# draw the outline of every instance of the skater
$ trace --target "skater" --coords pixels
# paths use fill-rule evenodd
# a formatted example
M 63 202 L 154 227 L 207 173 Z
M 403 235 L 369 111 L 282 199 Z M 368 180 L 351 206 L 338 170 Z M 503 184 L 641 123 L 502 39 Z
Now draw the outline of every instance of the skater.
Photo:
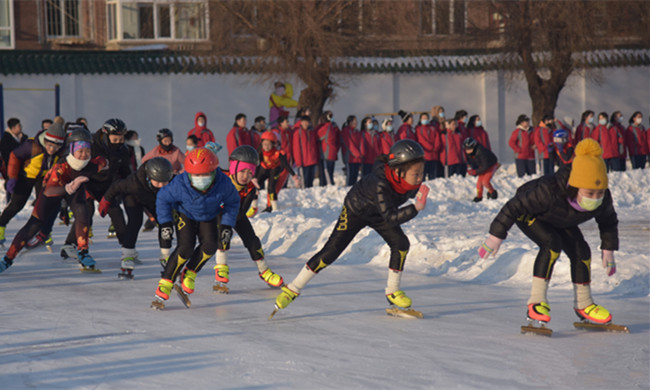
M 554 160 L 558 167 L 562 168 L 561 167 L 565 165 L 570 165 L 573 160 L 574 156 L 574 147 L 570 139 L 570 133 L 565 129 L 558 129 L 554 131 L 553 136 L 554 148 L 553 152 L 554 156 Z
M 283 285 L 283 278 L 279 275 L 274 273 L 268 266 L 264 258 L 264 253 L 261 243 L 254 230 L 246 214 L 252 203 L 257 201 L 257 188 L 252 182 L 259 160 L 258 152 L 252 146 L 244 145 L 235 149 L 229 158 L 229 170 L 224 172 L 230 178 L 240 197 L 240 204 L 235 223 L 234 229 L 242 240 L 257 268 L 260 278 L 270 286 L 279 287 Z M 214 290 L 223 293 L 228 293 L 229 269 L 227 258 L 227 254 L 230 247 L 229 241 L 218 248 L 216 253 L 215 280 Z M 228 233 L 227 229 L 231 229 L 230 226 L 222 224 L 223 217 L 218 218 L 220 237 Z M 187 294 L 191 293 L 183 283 L 183 289 Z
M 491 184 L 492 177 L 500 165 L 495 154 L 472 138 L 469 137 L 464 140 L 463 145 L 468 164 L 472 168 L 468 169 L 468 174 L 478 178 L 476 187 L 477 191 L 476 197 L 473 200 L 473 202 L 481 202 L 483 198 L 483 187 L 488 190 L 487 199 L 497 199 L 498 194 Z
M 336 260 L 360 230 L 367 226 L 375 230 L 386 241 L 390 248 L 390 254 L 388 278 L 385 294 L 389 303 L 403 309 L 411 308 L 412 301 L 400 288 L 401 277 L 409 247 L 409 240 L 402 230 L 400 225 L 412 219 L 425 207 L 428 188 L 422 184 L 424 172 L 424 151 L 418 143 L 412 140 L 400 140 L 394 144 L 389 155 L 381 155 L 377 160 L 372 173 L 353 186 L 346 196 L 342 211 L 330 237 L 324 247 L 310 259 L 291 283 L 284 287 L 276 299 L 276 310 L 284 309 L 299 295 L 301 291 L 314 276 Z M 417 195 L 415 204 L 399 208 L 403 204 Z
M 36 187 L 36 195 L 41 191 L 43 177 L 58 160 L 57 154 L 64 142 L 66 134 L 61 124 L 55 123 L 46 130 L 43 130 L 34 137 L 29 139 L 21 144 L 10 153 L 9 162 L 7 173 L 8 178 L 6 186 L 8 193 L 12 194 L 9 203 L 0 216 L 0 244 L 5 244 L 5 227 L 18 212 L 22 210 L 31 195 L 33 188 Z
M 99 205 L 98 209 L 100 216 L 104 217 L 108 214 L 115 229 L 119 243 L 122 247 L 121 266 L 122 272 L 126 277 L 130 277 L 136 264 L 140 263 L 135 247 L 139 230 L 142 224 L 144 210 L 156 220 L 156 195 L 160 189 L 169 183 L 173 177 L 173 168 L 170 162 L 162 157 L 154 157 L 143 164 L 137 171 L 126 178 L 113 183 L 106 192 Z M 171 239 L 163 237 L 159 230 L 159 241 L 161 253 L 160 258 L 164 260 L 169 256 L 171 245 Z M 123 210 L 119 207 L 121 201 L 129 222 L 125 222 Z
M 158 192 L 156 200 L 156 211 L 163 239 L 171 239 L 173 234 L 173 224 L 176 219 L 177 239 L 177 247 L 168 258 L 152 303 L 153 308 L 162 309 L 173 287 L 174 282 L 181 271 L 182 289 L 188 294 L 193 292 L 197 272 L 215 253 L 218 248 L 226 248 L 229 244 L 239 208 L 239 195 L 228 177 L 218 169 L 219 161 L 216 155 L 207 149 L 200 147 L 188 153 L 184 162 L 185 172 L 177 176 Z M 217 235 L 217 218 L 221 214 L 221 234 Z M 173 210 L 177 211 L 177 219 L 173 218 Z M 195 242 L 198 237 L 199 245 L 195 247 Z
M 262 211 L 266 212 L 277 211 L 278 209 L 277 197 L 279 192 L 287 178 L 288 174 L 292 176 L 296 187 L 300 187 L 300 179 L 289 164 L 283 152 L 277 148 L 277 138 L 273 131 L 267 131 L 261 135 L 262 143 L 258 159 L 260 162 L 259 166 L 255 173 L 255 178 L 259 186 L 263 187 L 267 179 L 267 207 Z
M 0 262 L 0 273 L 12 265 L 13 261 L 28 240 L 39 232 L 44 224 L 56 217 L 62 199 L 66 200 L 74 215 L 74 229 L 78 253 L 75 256 L 78 260 L 83 270 L 95 270 L 95 261 L 88 251 L 88 239 L 90 215 L 86 203 L 86 187 L 84 183 L 88 181 L 88 176 L 105 168 L 106 162 L 103 158 L 98 157 L 91 160 L 90 134 L 84 130 L 76 130 L 68 135 L 67 140 L 69 154 L 66 156 L 65 160 L 54 165 L 44 178 L 43 190 L 38 195 L 31 217 L 15 236 L 11 245 L 4 257 Z
M 550 307 L 547 295 L 548 284 L 556 261 L 563 250 L 569 258 L 574 292 L 574 310 L 579 318 L 599 324 L 605 324 L 611 321 L 612 317 L 608 310 L 593 301 L 590 287 L 591 275 L 591 251 L 578 225 L 595 218 L 601 237 L 602 264 L 609 276 L 617 272 L 613 252 L 618 249 L 618 222 L 608 184 L 606 167 L 602 157 L 602 150 L 597 141 L 585 137 L 576 147 L 574 161 L 551 176 L 546 176 L 530 181 L 519 187 L 514 197 L 506 203 L 490 225 L 489 236 L 479 249 L 479 257 L 484 258 L 491 254 L 495 255 L 512 225 L 517 224 L 521 231 L 540 247 L 534 264 L 531 293 L 527 305 L 527 315 L 530 321 L 538 321 L 543 324 L 550 321 Z

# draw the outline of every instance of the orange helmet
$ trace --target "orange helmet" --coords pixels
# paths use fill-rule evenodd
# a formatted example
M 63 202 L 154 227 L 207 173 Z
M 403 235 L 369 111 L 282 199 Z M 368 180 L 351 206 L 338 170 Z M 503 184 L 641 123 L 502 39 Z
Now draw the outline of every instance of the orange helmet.
M 186 155 L 184 163 L 184 170 L 190 174 L 204 174 L 214 172 L 219 165 L 219 160 L 216 155 L 206 148 L 201 147 L 199 148 L 195 148 Z
M 261 139 L 264 140 L 268 140 L 272 142 L 277 142 L 277 137 L 273 131 L 271 130 L 267 131 L 266 131 L 261 135 Z

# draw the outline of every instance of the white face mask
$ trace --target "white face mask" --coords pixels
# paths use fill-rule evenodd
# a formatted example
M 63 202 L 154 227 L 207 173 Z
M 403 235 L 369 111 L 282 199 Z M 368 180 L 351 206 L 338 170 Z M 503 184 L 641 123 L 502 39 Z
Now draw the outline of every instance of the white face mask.
M 482 126 L 482 122 L 479 120 L 475 122 L 476 127 L 480 127 Z
M 605 119 L 600 119 L 599 122 L 600 125 L 605 125 L 607 124 L 607 120 Z
M 126 144 L 130 146 L 135 147 L 140 146 L 140 139 L 137 139 L 133 140 L 126 140 L 125 143 Z
M 390 132 L 391 131 L 393 130 L 392 124 L 391 126 L 390 124 L 386 126 L 386 131 Z
M 598 198 L 589 198 L 581 195 L 581 199 L 577 203 L 585 210 L 589 211 L 593 211 L 599 207 L 602 204 L 604 197 Z
M 203 121 L 197 121 L 197 125 L 200 127 L 204 127 L 205 126 L 205 122 Z
M 190 175 L 191 186 L 200 191 L 204 191 L 208 189 L 211 185 L 214 179 L 214 175 L 202 176 Z
M 589 117 L 587 121 L 587 123 L 592 124 L 594 122 L 594 118 L 593 117 Z
M 71 154 L 67 154 L 66 160 L 71 168 L 76 171 L 79 171 L 86 167 L 90 160 L 91 159 L 84 160 L 80 160 L 76 158 Z
M 638 118 L 635 118 L 634 122 L 636 125 L 640 125 L 642 122 L 642 118 L 640 117 L 636 117 Z

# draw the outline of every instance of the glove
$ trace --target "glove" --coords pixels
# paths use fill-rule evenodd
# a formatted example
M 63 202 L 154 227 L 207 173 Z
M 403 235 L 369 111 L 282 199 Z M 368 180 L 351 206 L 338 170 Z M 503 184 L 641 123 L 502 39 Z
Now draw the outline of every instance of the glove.
M 109 201 L 104 198 L 102 198 L 99 204 L 98 210 L 101 217 L 105 217 L 108 212 L 109 208 L 110 208 L 111 204 Z
M 229 247 L 233 232 L 232 227 L 227 225 L 221 225 L 220 232 L 221 230 L 220 237 L 220 244 L 219 248 L 223 250 L 227 250 Z
M 610 276 L 614 275 L 616 272 L 616 265 L 614 257 L 614 254 L 612 250 L 602 250 L 602 264 L 604 269 L 605 267 L 606 271 L 606 275 Z
M 417 211 L 420 211 L 424 209 L 426 205 L 427 197 L 427 196 L 429 192 L 429 187 L 424 184 L 422 184 L 416 194 L 415 207 Z
M 71 181 L 70 183 L 66 184 L 64 188 L 67 193 L 67 194 L 71 195 L 75 193 L 81 185 L 89 180 L 89 178 L 85 176 L 79 176 Z
M 299 175 L 294 175 L 292 178 L 294 182 L 296 188 L 300 188 L 302 187 L 302 183 L 301 179 Z
M 18 180 L 16 179 L 9 179 L 6 184 L 6 189 L 8 193 L 13 194 L 15 190 L 16 185 Z
M 258 190 L 262 188 L 260 186 L 257 178 L 253 178 L 251 181 L 251 182 Z
M 471 175 L 472 176 L 476 176 L 477 174 L 475 169 L 468 169 L 467 174 Z
M 494 236 L 490 234 L 486 240 L 481 245 L 478 250 L 479 258 L 484 259 L 491 255 L 495 256 L 498 251 L 501 244 L 503 240 Z

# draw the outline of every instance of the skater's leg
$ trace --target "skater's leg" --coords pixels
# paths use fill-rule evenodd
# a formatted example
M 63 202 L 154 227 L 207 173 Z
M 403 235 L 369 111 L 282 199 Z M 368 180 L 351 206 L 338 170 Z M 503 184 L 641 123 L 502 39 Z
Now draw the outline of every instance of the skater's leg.
M 13 260 L 19 252 L 26 244 L 28 240 L 39 232 L 43 226 L 43 222 L 47 220 L 53 215 L 56 216 L 56 210 L 61 198 L 59 197 L 54 197 L 38 196 L 34 209 L 30 218 L 26 224 L 21 228 L 14 238 L 10 247 L 7 253 L 7 257 Z
M 394 225 L 385 223 L 381 223 L 376 225 L 371 225 L 386 242 L 389 246 L 391 252 L 389 264 L 389 271 L 385 293 L 389 301 L 397 306 L 405 308 L 410 307 L 412 303 L 411 299 L 404 294 L 400 287 L 401 278 L 404 267 L 406 257 L 410 247 L 410 242 L 399 225 Z
M 0 216 L 0 227 L 5 227 L 14 216 L 23 209 L 29 198 L 33 189 L 35 180 L 31 179 L 21 178 L 18 180 L 10 201 Z
M 174 281 L 185 264 L 191 257 L 193 253 L 198 229 L 198 222 L 190 219 L 180 212 L 177 224 L 177 246 L 170 256 L 163 272 L 162 277 L 164 279 Z

